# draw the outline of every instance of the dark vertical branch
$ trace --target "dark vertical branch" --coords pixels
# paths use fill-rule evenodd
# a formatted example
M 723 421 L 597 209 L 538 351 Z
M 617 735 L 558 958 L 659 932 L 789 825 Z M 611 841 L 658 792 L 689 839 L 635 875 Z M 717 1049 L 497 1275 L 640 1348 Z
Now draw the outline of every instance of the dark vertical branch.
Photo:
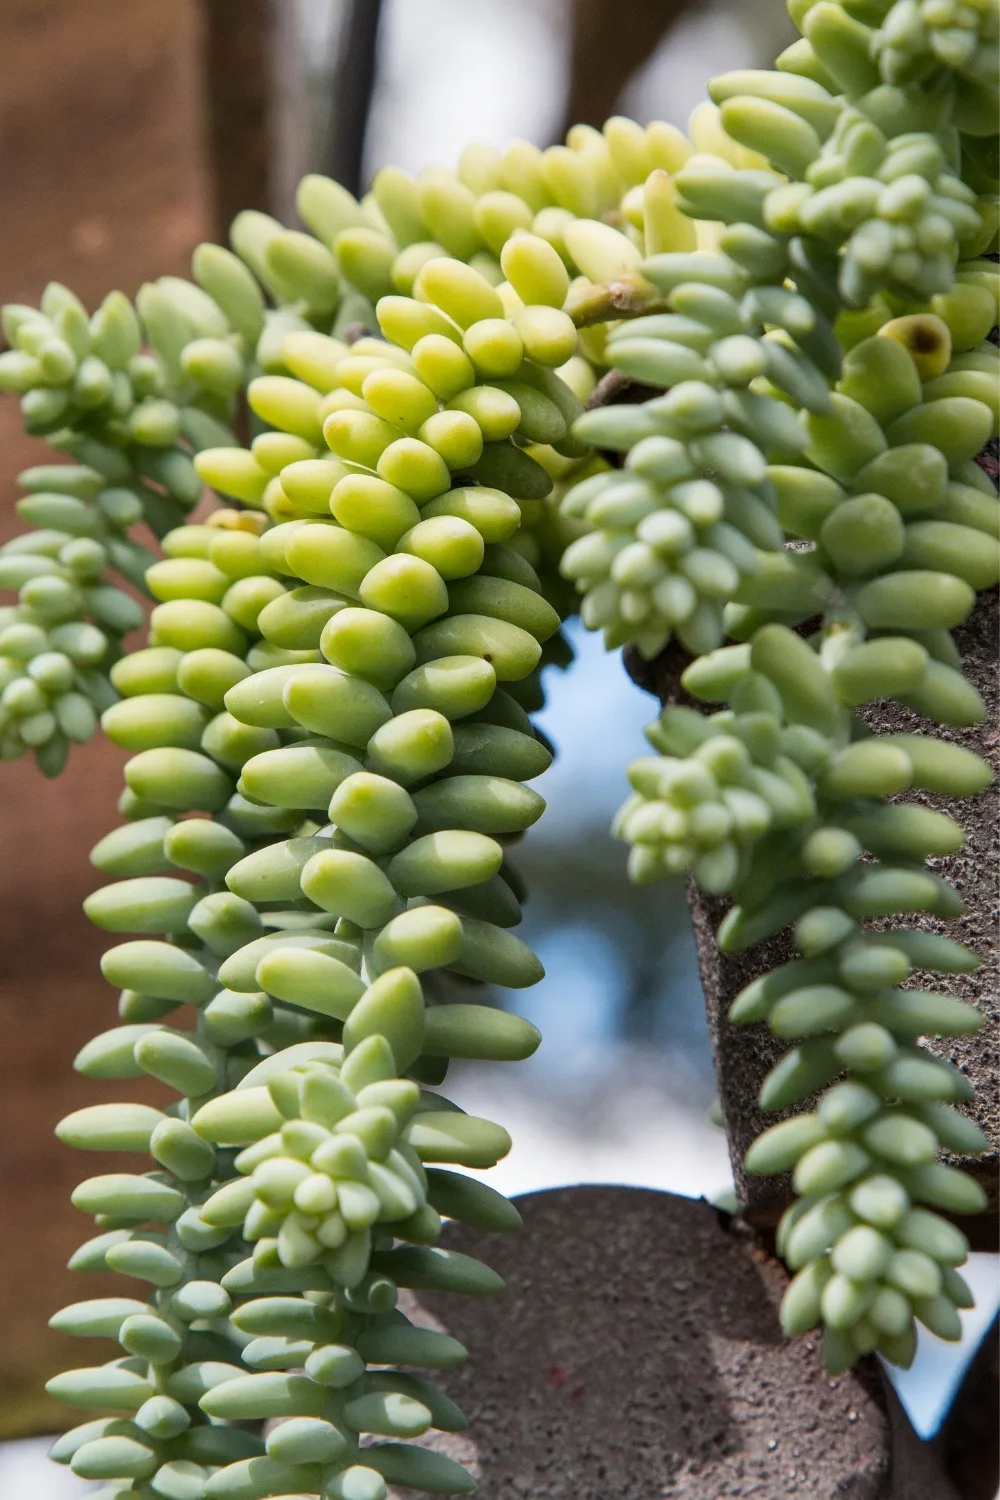
M 214 235 L 224 241 L 234 214 L 247 207 L 265 210 L 271 208 L 271 171 L 273 155 L 274 115 L 272 64 L 278 10 L 271 0 L 202 0 L 203 26 L 204 88 L 208 161 Z
M 997 1413 L 1000 1402 L 1000 1328 L 995 1318 L 965 1375 L 949 1411 L 933 1444 L 962 1500 L 994 1500 L 1000 1480 L 1000 1444 L 998 1440 Z
M 329 130 L 329 143 L 323 168 L 326 173 L 354 193 L 360 195 L 363 151 L 368 117 L 376 79 L 378 36 L 383 0 L 352 0 L 344 31 L 333 87 L 333 97 Z
M 691 6 L 693 0 L 573 0 L 570 94 L 567 101 L 565 129 L 577 123 L 591 124 L 599 129 L 613 110 L 619 95 L 633 74 L 651 55 L 664 35 Z

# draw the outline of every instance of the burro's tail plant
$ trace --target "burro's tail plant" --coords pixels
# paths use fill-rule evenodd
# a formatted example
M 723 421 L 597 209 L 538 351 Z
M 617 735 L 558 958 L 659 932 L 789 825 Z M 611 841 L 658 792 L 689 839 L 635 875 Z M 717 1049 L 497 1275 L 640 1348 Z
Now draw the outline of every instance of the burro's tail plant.
M 938 1155 L 982 1151 L 962 1072 L 923 1049 L 922 1037 L 974 1032 L 980 1014 L 945 991 L 906 988 L 910 974 L 968 972 L 976 957 L 953 938 L 906 925 L 910 913 L 955 918 L 962 902 L 928 863 L 962 846 L 960 824 L 904 795 L 974 796 L 990 779 L 983 761 L 932 732 L 983 717 L 950 635 L 1000 573 L 997 495 L 973 460 L 997 429 L 995 204 L 998 8 L 988 0 L 791 0 L 801 37 L 771 71 L 724 74 L 682 132 L 617 118 L 551 149 L 468 147 L 456 172 L 381 170 L 361 203 L 324 177 L 306 177 L 297 204 L 309 234 L 245 212 L 225 248 L 199 246 L 191 282 L 168 276 L 89 315 L 64 287 L 5 312 L 0 385 L 20 395 L 27 427 L 72 459 L 26 472 L 18 512 L 35 528 L 0 549 L 0 585 L 18 592 L 0 616 L 0 754 L 33 753 L 49 775 L 96 725 L 128 752 L 121 824 L 91 854 L 108 883 L 85 903 L 91 921 L 126 938 L 103 958 L 121 1022 L 85 1047 L 75 1065 L 93 1078 L 155 1077 L 177 1093 L 172 1105 L 97 1104 L 63 1120 L 59 1137 L 83 1149 L 148 1152 L 149 1170 L 90 1177 L 73 1196 L 99 1230 L 70 1264 L 145 1281 L 148 1294 L 80 1301 L 55 1316 L 61 1330 L 116 1339 L 122 1353 L 49 1383 L 60 1400 L 106 1412 L 60 1438 L 52 1455 L 118 1497 L 237 1500 L 304 1492 L 333 1500 L 380 1500 L 390 1483 L 445 1494 L 474 1488 L 462 1467 L 413 1439 L 466 1421 L 424 1374 L 463 1359 L 461 1345 L 406 1318 L 399 1288 L 496 1292 L 489 1268 L 437 1245 L 443 1217 L 500 1232 L 518 1227 L 514 1207 L 466 1171 L 491 1167 L 510 1146 L 502 1128 L 461 1112 L 440 1093 L 451 1057 L 515 1062 L 538 1045 L 533 1027 L 483 1003 L 476 985 L 530 986 L 542 967 L 515 933 L 523 892 L 508 850 L 544 809 L 531 786 L 551 757 L 528 715 L 542 704 L 541 667 L 567 658 L 559 623 L 578 606 L 585 625 L 652 658 L 674 637 L 692 658 L 681 680 L 692 705 L 664 709 L 616 822 L 636 881 L 684 873 L 732 903 L 717 940 L 732 952 L 789 929 L 799 955 L 742 991 L 731 1019 L 767 1025 L 792 1048 L 762 1084 L 761 1106 L 788 1114 L 751 1147 L 751 1172 L 795 1171 L 778 1247 L 793 1273 L 782 1313 L 789 1334 L 820 1324 L 831 1371 L 874 1349 L 903 1366 L 913 1358 L 916 1323 L 957 1338 L 967 1242 L 949 1218 L 982 1208 L 981 1188 Z M 878 735 L 871 704 L 900 702 L 927 720 L 927 731 Z M 123 580 L 153 598 L 147 646 L 121 654 L 141 614 Z M 196 525 L 185 520 L 206 484 L 227 502 Z M 161 541 L 156 556 L 129 532 L 143 521 Z
M 456 1340 L 412 1325 L 396 1307 L 399 1286 L 492 1293 L 500 1279 L 472 1258 L 434 1249 L 443 1213 L 492 1230 L 516 1228 L 519 1216 L 497 1192 L 443 1166 L 491 1167 L 510 1146 L 502 1128 L 463 1113 L 423 1084 L 442 1082 L 450 1057 L 527 1057 L 539 1039 L 529 1024 L 480 1004 L 426 1006 L 419 973 L 446 965 L 468 977 L 518 986 L 541 974 L 533 953 L 506 928 L 520 916 L 498 840 L 537 818 L 541 800 L 515 778 L 540 772 L 550 757 L 531 732 L 492 722 L 521 713 L 496 684 L 528 674 L 541 652 L 534 635 L 483 616 L 464 629 L 485 632 L 496 663 L 431 642 L 419 654 L 410 634 L 427 612 L 411 600 L 413 552 L 389 588 L 388 613 L 313 586 L 304 604 L 276 580 L 289 577 L 287 528 L 260 529 L 253 514 L 222 510 L 163 539 L 166 558 L 149 569 L 155 644 L 116 663 L 111 678 L 122 699 L 104 714 L 105 732 L 128 750 L 123 825 L 94 848 L 92 862 L 113 880 L 85 903 L 91 921 L 129 937 L 104 955 L 104 976 L 121 988 L 120 1024 L 84 1047 L 76 1066 L 96 1078 L 156 1077 L 180 1096 L 164 1110 L 128 1103 L 85 1107 L 60 1123 L 59 1137 L 82 1148 L 150 1152 L 151 1173 L 98 1175 L 80 1185 L 73 1202 L 96 1216 L 99 1233 L 72 1259 L 75 1270 L 116 1269 L 152 1285 L 148 1300 L 117 1297 L 76 1302 L 53 1321 L 69 1333 L 117 1337 L 123 1357 L 56 1377 L 49 1389 L 72 1404 L 127 1411 L 74 1428 L 53 1451 L 84 1477 L 117 1481 L 108 1494 L 249 1496 L 320 1490 L 346 1499 L 384 1495 L 387 1480 L 456 1494 L 470 1488 L 465 1471 L 444 1456 L 405 1444 L 431 1427 L 462 1428 L 462 1413 L 426 1380 L 396 1367 L 446 1368 L 465 1356 Z M 442 538 L 459 571 L 471 575 L 486 553 L 480 532 L 465 522 Z M 534 590 L 518 585 L 539 634 L 558 627 L 558 618 Z M 259 637 L 255 620 L 268 610 L 300 648 L 280 648 Z M 291 1416 L 264 1441 L 245 1424 Z M 196 1007 L 194 1027 L 168 1024 L 179 1005 Z M 330 527 L 301 556 L 309 577 Z M 442 526 L 419 522 L 440 545 Z M 303 638 L 322 640 L 329 664 Z M 362 1436 L 394 1439 L 362 1449 Z

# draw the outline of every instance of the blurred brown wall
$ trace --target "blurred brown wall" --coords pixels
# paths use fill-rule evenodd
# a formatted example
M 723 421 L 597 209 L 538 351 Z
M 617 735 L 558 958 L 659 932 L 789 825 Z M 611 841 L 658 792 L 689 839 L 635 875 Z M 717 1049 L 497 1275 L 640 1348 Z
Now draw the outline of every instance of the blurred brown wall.
M 192 247 L 207 233 L 206 173 L 202 141 L 199 7 L 191 0 L 3 0 L 0 9 L 0 301 L 36 300 L 52 277 L 72 286 L 91 309 L 112 286 L 133 292 L 144 279 L 165 272 L 185 273 Z M 67 1274 L 64 1264 L 91 1224 L 67 1202 L 74 1183 L 89 1171 L 109 1170 L 109 1157 L 83 1158 L 56 1143 L 51 1132 L 61 1114 L 90 1102 L 137 1093 L 130 1086 L 94 1084 L 72 1073 L 72 1058 L 86 1039 L 115 1021 L 115 995 L 100 977 L 96 961 L 107 940 L 84 921 L 79 902 L 97 882 L 86 853 L 115 822 L 122 755 L 97 739 L 72 753 L 68 770 L 55 782 L 45 781 L 30 761 L 0 766 L 0 1236 L 0 1438 L 57 1429 L 72 1415 L 40 1395 L 43 1380 L 60 1367 L 106 1358 L 109 1351 L 47 1332 L 46 1319 L 64 1302 L 99 1293 L 98 1279 Z M 0 396 L 0 539 L 20 529 L 12 509 L 17 469 L 45 458 L 45 445 L 22 437 L 16 401 Z

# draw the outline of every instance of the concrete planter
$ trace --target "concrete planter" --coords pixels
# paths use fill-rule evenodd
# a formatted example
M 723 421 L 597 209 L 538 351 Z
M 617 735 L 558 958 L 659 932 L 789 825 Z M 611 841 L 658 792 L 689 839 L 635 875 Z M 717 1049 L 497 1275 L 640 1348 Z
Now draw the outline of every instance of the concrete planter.
M 831 1500 L 959 1500 L 932 1448 L 919 1439 L 872 1359 L 832 1380 L 822 1368 L 816 1339 L 785 1340 L 776 1315 L 787 1278 L 783 1268 L 757 1245 L 747 1227 L 700 1201 L 634 1188 L 581 1186 L 531 1194 L 517 1200 L 525 1221 L 522 1233 L 502 1238 L 448 1224 L 443 1243 L 487 1260 L 508 1282 L 505 1294 L 488 1300 L 422 1293 L 407 1302 L 408 1315 L 456 1336 L 470 1348 L 468 1364 L 441 1376 L 441 1383 L 471 1419 L 470 1433 L 427 1439 L 473 1469 L 484 1500 L 715 1500 L 727 1495 L 773 1500 L 789 1495 Z

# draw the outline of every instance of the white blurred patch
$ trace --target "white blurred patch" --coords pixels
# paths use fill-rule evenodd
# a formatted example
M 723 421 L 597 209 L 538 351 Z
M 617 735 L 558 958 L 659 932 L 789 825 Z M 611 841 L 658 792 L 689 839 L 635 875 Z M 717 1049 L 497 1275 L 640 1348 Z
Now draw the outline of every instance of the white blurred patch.
M 566 89 L 567 37 L 563 0 L 435 0 L 389 0 L 383 15 L 379 71 L 365 151 L 365 179 L 388 161 L 413 173 L 431 164 L 453 166 L 465 144 L 482 141 L 501 148 L 517 136 L 544 143 L 558 127 Z
M 51 1438 L 35 1438 L 0 1444 L 0 1495 L 6 1500 L 80 1500 L 95 1492 L 95 1485 L 78 1478 L 66 1467 L 52 1463 L 47 1457 L 47 1451 L 51 1444 Z
M 660 1189 L 686 1196 L 713 1199 L 733 1186 L 725 1135 L 710 1123 L 697 1093 L 626 1047 L 607 1044 L 593 1049 L 570 1076 L 554 1079 L 549 1071 L 532 1078 L 530 1069 L 499 1076 L 496 1069 L 468 1067 L 449 1075 L 446 1094 L 464 1109 L 501 1123 L 514 1140 L 510 1155 L 481 1177 L 507 1196 L 579 1183 L 601 1183 Z
M 657 49 L 625 88 L 618 104 L 622 113 L 644 124 L 659 118 L 685 129 L 692 109 L 707 97 L 706 82 L 717 73 L 742 68 L 771 67 L 776 54 L 797 37 L 782 5 L 770 0 L 736 3 L 731 0 L 709 0 L 688 12 L 664 37 Z
M 639 689 L 625 672 L 619 652 L 607 652 L 600 634 L 587 632 L 575 617 L 563 627 L 576 656 L 567 672 L 548 667 L 544 673 L 545 707 L 532 718 L 554 743 L 558 755 L 550 769 L 533 783 L 548 803 L 545 818 L 531 837 L 557 839 L 584 825 L 609 824 L 614 812 L 630 791 L 625 769 L 632 758 L 651 752 L 642 730 L 659 715 L 659 703 L 649 694 Z

